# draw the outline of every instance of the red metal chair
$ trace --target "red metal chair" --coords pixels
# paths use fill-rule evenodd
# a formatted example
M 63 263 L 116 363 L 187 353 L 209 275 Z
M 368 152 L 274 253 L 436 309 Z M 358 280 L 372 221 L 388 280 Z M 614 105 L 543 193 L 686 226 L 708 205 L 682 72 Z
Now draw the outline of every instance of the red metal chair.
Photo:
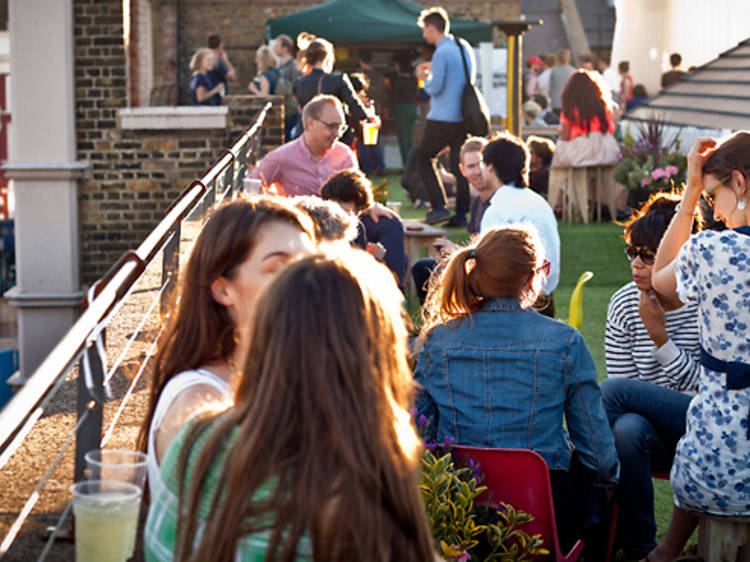
M 467 458 L 472 458 L 481 465 L 484 476 L 482 484 L 486 486 L 492 497 L 486 492 L 477 498 L 478 504 L 496 506 L 500 500 L 534 516 L 534 520 L 524 525 L 522 530 L 531 535 L 540 533 L 544 540 L 544 546 L 550 553 L 554 560 L 564 562 L 574 562 L 580 558 L 583 548 L 583 541 L 579 539 L 567 555 L 563 555 L 559 543 L 555 519 L 554 507 L 548 468 L 542 457 L 531 450 L 515 449 L 497 449 L 460 446 L 453 446 L 454 451 L 465 463 Z

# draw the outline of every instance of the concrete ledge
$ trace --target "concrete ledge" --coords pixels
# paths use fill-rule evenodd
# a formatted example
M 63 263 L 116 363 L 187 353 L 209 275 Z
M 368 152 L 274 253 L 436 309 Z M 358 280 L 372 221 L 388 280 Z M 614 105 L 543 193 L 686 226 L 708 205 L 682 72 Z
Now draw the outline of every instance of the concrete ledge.
M 12 306 L 20 308 L 63 308 L 80 307 L 86 292 L 62 293 L 24 293 L 16 286 L 5 292 L 3 296 L 8 302 Z
M 6 173 L 7 177 L 12 179 L 33 180 L 74 180 L 87 177 L 89 166 L 88 161 L 60 162 L 26 162 L 12 161 L 3 165 L 2 168 Z
M 179 106 L 175 107 L 167 106 L 163 107 L 143 107 L 122 109 L 117 112 L 121 129 L 156 130 L 193 129 L 226 129 L 228 121 L 228 106 Z

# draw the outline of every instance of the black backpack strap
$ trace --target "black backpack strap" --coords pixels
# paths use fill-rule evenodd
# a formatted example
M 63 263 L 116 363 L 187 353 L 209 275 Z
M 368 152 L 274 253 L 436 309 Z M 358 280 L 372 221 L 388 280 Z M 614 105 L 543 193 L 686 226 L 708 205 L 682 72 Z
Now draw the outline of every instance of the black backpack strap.
M 460 51 L 463 65 L 466 81 L 467 84 L 471 84 L 469 77 L 468 66 L 467 67 L 466 57 L 464 51 L 464 49 L 461 44 L 460 40 L 461 39 L 454 35 L 454 39 L 459 50 Z

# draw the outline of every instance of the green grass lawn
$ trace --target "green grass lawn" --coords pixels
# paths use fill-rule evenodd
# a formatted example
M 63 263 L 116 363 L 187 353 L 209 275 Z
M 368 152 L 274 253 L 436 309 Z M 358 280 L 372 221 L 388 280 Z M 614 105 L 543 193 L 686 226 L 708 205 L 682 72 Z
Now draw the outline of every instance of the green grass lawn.
M 570 296 L 581 273 L 591 271 L 595 275 L 584 288 L 583 309 L 583 323 L 580 330 L 586 341 L 594 360 L 599 380 L 606 378 L 606 368 L 604 352 L 604 330 L 609 299 L 615 291 L 631 280 L 629 264 L 623 250 L 622 227 L 611 223 L 595 224 L 567 224 L 560 221 L 559 228 L 561 243 L 561 272 L 559 284 L 555 292 L 555 305 L 558 318 L 567 319 Z M 668 481 L 654 480 L 655 510 L 659 540 L 668 527 L 672 509 L 672 492 Z M 389 188 L 389 199 L 402 202 L 401 217 L 421 220 L 427 212 L 422 209 L 414 209 L 400 184 L 400 176 L 388 176 Z M 466 229 L 447 229 L 451 239 L 459 243 L 468 240 Z M 696 541 L 697 532 L 692 538 L 690 544 Z

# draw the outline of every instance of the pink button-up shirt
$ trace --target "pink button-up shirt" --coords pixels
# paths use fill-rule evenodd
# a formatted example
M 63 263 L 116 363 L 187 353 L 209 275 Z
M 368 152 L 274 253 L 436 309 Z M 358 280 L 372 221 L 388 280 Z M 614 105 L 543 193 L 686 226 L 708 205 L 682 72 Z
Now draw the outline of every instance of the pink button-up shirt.
M 356 156 L 350 148 L 341 142 L 336 141 L 332 148 L 327 151 L 320 160 L 316 161 L 304 142 L 304 135 L 300 137 L 281 146 L 266 155 L 256 167 L 250 172 L 249 177 L 261 179 L 265 186 L 276 182 L 287 196 L 302 195 L 320 195 L 321 187 L 330 176 L 344 169 L 358 167 Z

